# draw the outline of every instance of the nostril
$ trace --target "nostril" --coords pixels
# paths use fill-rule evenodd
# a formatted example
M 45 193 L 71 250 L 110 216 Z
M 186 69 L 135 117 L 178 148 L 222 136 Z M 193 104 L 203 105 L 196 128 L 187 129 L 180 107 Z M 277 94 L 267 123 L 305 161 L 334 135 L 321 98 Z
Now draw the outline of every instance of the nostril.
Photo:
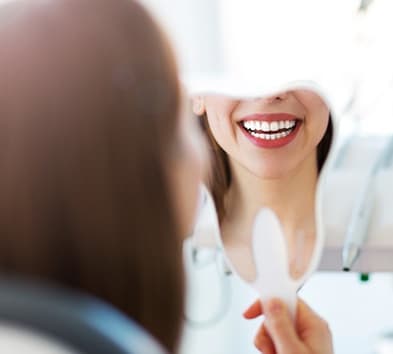
M 289 94 L 288 92 L 284 92 L 278 95 L 276 95 L 275 99 L 277 100 L 281 100 L 279 101 L 287 99 Z
M 271 103 L 283 101 L 287 99 L 289 94 L 287 93 L 289 92 L 285 92 L 272 96 L 264 98 L 267 103 Z

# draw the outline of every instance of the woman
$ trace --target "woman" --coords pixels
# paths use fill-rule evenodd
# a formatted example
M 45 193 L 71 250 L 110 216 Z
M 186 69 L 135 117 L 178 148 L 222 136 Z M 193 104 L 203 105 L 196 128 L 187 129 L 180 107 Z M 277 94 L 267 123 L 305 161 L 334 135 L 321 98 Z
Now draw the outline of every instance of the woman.
M 199 181 L 202 175 L 202 162 L 194 143 L 199 143 L 197 131 L 183 111 L 176 67 L 172 52 L 157 26 L 137 2 L 130 0 L 57 0 L 47 1 L 17 0 L 0 7 L 0 76 L 3 89 L 0 93 L 1 104 L 0 127 L 0 265 L 2 272 L 37 279 L 88 292 L 113 304 L 137 321 L 149 331 L 171 352 L 175 352 L 181 335 L 183 308 L 182 236 L 187 234 L 193 222 Z
M 313 250 L 315 234 L 315 197 L 319 172 L 328 154 L 332 137 L 332 125 L 327 105 L 319 96 L 310 90 L 294 89 L 273 96 L 246 100 L 237 100 L 229 97 L 217 95 L 200 96 L 195 98 L 193 104 L 194 113 L 199 116 L 213 154 L 213 171 L 208 182 L 208 186 L 214 198 L 219 218 L 222 237 L 229 256 L 240 275 L 250 281 L 254 279 L 255 273 L 250 249 L 252 228 L 256 214 L 263 205 L 273 209 L 281 221 L 287 239 L 290 257 L 291 272 L 294 277 L 302 275 L 307 267 Z
M 201 164 L 192 143 L 195 129 L 188 129 L 188 121 L 180 108 L 180 90 L 174 58 L 165 39 L 155 24 L 137 2 L 128 0 L 68 0 L 36 1 L 26 0 L 3 4 L 1 9 L 0 52 L 1 103 L 0 204 L 0 266 L 2 271 L 42 279 L 86 291 L 112 303 L 144 326 L 172 352 L 176 348 L 182 323 L 183 307 L 183 279 L 181 256 L 182 239 L 193 219 Z

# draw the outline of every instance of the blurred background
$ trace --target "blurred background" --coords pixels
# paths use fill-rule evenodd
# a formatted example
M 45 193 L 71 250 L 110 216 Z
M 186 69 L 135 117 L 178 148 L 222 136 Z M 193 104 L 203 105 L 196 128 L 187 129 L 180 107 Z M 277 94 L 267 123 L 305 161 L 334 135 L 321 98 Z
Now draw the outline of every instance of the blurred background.
M 209 90 L 213 78 L 233 77 L 238 79 L 237 93 L 248 89 L 244 83 L 260 85 L 270 84 L 276 80 L 312 79 L 318 82 L 326 92 L 343 130 L 350 130 L 356 134 L 377 137 L 393 131 L 393 8 L 392 0 L 329 0 L 144 0 L 145 4 L 153 11 L 169 34 L 177 52 L 183 79 L 190 89 Z M 301 291 L 301 296 L 329 322 L 332 330 L 337 354 L 392 354 L 393 310 L 393 276 L 389 274 L 371 274 L 369 281 L 361 281 L 358 273 L 317 272 Z M 188 316 L 194 320 L 187 325 L 182 350 L 182 354 L 255 353 L 252 342 L 261 319 L 246 322 L 240 314 L 255 299 L 256 294 L 232 275 L 228 276 L 211 268 L 217 266 L 215 261 L 208 262 L 198 271 L 190 263 L 188 273 L 190 279 Z
M 329 1 L 319 0 L 244 0 L 240 2 L 235 0 L 142 0 L 160 20 L 175 46 L 183 76 L 191 88 L 200 78 L 230 76 L 238 78 L 251 78 L 250 84 L 299 79 L 314 79 L 327 91 L 337 113 L 340 117 L 349 112 L 362 122 L 362 128 L 368 133 L 386 131 L 386 125 L 392 126 L 387 116 L 392 113 L 393 71 L 392 67 L 393 51 L 392 37 L 393 25 L 391 19 L 393 4 L 390 0 L 333 0 Z M 376 122 L 377 118 L 383 120 L 380 124 Z

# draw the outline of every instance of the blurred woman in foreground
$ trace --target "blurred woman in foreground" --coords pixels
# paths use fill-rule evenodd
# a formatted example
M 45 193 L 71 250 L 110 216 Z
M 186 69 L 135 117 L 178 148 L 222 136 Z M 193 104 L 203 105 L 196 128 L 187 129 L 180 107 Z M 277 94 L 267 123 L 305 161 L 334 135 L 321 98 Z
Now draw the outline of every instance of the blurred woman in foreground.
M 175 352 L 181 335 L 184 297 L 182 258 L 182 237 L 191 229 L 202 172 L 202 159 L 198 154 L 200 143 L 197 129 L 183 110 L 176 66 L 171 49 L 155 23 L 137 2 L 130 0 L 52 0 L 46 1 L 17 0 L 0 6 L 0 111 L 0 266 L 3 273 L 41 280 L 87 292 L 112 303 L 147 329 L 171 352 Z

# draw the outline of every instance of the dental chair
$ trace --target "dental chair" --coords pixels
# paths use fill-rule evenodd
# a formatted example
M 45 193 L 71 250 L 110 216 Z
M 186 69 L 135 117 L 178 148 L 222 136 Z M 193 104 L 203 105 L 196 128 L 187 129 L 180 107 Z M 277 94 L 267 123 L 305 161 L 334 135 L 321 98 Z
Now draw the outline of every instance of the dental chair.
M 5 354 L 164 354 L 165 352 L 157 342 L 140 327 L 111 306 L 89 296 L 20 279 L 0 278 L 0 353 Z

